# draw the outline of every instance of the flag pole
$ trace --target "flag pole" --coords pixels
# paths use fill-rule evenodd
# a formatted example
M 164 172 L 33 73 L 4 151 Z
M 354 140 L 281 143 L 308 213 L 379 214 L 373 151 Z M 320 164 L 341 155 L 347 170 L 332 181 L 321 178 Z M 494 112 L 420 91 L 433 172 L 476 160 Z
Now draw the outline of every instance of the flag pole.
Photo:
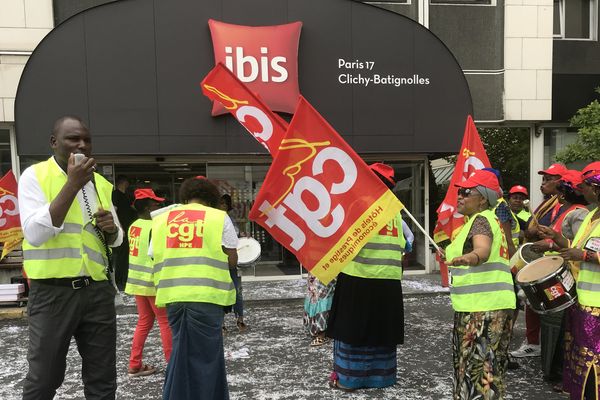
M 429 235 L 425 230 L 413 216 L 404 206 L 402 210 L 413 222 L 419 229 L 439 253 L 441 251 L 440 247 L 437 244 Z

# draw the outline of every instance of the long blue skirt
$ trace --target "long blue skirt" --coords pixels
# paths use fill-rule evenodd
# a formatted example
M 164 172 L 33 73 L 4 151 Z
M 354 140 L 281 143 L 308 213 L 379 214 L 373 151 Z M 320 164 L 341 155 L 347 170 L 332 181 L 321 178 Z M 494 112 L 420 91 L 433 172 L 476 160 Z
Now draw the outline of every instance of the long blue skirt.
M 355 346 L 336 340 L 334 342 L 334 371 L 337 375 L 337 379 L 342 386 L 355 389 L 362 388 L 381 388 L 394 385 L 396 382 L 397 365 L 396 346 Z
M 225 365 L 222 331 L 224 315 L 224 310 L 222 306 L 208 303 L 172 303 L 167 306 L 168 319 L 172 332 L 173 349 L 166 373 L 163 395 L 163 400 L 228 400 L 229 396 Z

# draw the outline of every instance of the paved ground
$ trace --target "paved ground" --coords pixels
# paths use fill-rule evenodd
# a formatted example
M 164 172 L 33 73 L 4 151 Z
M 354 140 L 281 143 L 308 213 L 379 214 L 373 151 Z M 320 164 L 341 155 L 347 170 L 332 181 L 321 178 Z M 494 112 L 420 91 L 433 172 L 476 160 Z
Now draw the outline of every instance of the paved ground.
M 302 305 L 303 283 L 299 281 L 260 283 L 250 283 L 246 285 L 248 331 L 242 334 L 235 331 L 233 317 L 229 315 L 226 321 L 230 332 L 225 339 L 229 386 L 232 399 L 437 399 L 450 399 L 452 372 L 450 347 L 452 324 L 452 312 L 448 296 L 436 283 L 436 277 L 408 278 L 405 283 L 406 343 L 398 349 L 398 385 L 384 390 L 368 390 L 347 394 L 333 391 L 327 387 L 327 378 L 330 372 L 332 356 L 331 345 L 315 348 L 308 348 L 309 339 L 302 329 Z M 161 352 L 157 326 L 148 337 L 145 362 L 159 366 L 159 374 L 143 378 L 129 378 L 126 373 L 130 344 L 137 317 L 131 299 L 125 299 L 125 305 L 118 308 L 118 399 L 160 399 L 165 365 Z M 0 399 L 11 400 L 19 398 L 22 379 L 26 371 L 26 319 L 0 320 Z M 567 398 L 554 392 L 541 379 L 538 372 L 539 358 L 526 359 L 519 370 L 509 373 L 507 379 L 509 387 L 506 399 L 537 399 L 550 400 Z M 74 344 L 69 352 L 68 369 L 64 383 L 59 393 L 58 399 L 83 399 L 79 370 L 81 365 Z M 524 321 L 520 320 L 515 333 L 514 347 L 522 341 Z M 288 298 L 271 299 L 276 295 Z

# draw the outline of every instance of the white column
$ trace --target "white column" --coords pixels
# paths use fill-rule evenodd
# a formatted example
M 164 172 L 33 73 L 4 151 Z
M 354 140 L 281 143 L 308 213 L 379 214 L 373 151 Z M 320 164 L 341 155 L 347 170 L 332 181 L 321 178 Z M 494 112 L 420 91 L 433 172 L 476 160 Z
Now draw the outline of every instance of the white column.
M 540 188 L 542 180 L 542 176 L 537 173 L 537 172 L 545 168 L 544 163 L 544 135 L 543 128 L 532 125 L 530 128 L 530 180 L 529 184 L 530 204 L 530 208 L 532 211 L 542 202 L 543 198 Z

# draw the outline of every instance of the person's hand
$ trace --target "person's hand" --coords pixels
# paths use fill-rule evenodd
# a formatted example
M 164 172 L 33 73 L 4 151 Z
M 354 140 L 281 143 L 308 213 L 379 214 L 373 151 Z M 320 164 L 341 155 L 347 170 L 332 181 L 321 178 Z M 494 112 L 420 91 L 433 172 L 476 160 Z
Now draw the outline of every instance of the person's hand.
M 80 189 L 88 182 L 92 179 L 95 169 L 96 161 L 92 158 L 88 158 L 84 156 L 81 161 L 77 161 L 75 155 L 71 153 L 68 160 L 67 167 L 67 174 L 68 182 L 78 189 Z
M 113 234 L 117 233 L 118 229 L 115 223 L 111 212 L 103 209 L 101 206 L 98 211 L 93 215 L 96 220 L 96 224 L 101 230 L 107 234 Z
M 531 249 L 536 252 L 539 253 L 543 253 L 547 251 L 551 250 L 550 243 L 545 240 L 539 240 L 531 245 Z
M 538 225 L 537 229 L 537 233 L 541 238 L 546 239 L 555 239 L 558 235 L 558 233 L 553 229 L 549 227 L 541 225 Z
M 467 253 L 467 254 L 457 257 L 454 258 L 450 261 L 446 263 L 447 265 L 452 266 L 473 266 L 478 265 L 479 261 L 479 257 L 473 253 Z
M 445 251 L 443 249 L 439 248 L 438 247 L 437 254 L 438 256 L 441 261 L 445 263 Z
M 567 248 L 559 250 L 560 256 L 564 259 L 568 261 L 583 261 L 583 250 L 576 248 Z

